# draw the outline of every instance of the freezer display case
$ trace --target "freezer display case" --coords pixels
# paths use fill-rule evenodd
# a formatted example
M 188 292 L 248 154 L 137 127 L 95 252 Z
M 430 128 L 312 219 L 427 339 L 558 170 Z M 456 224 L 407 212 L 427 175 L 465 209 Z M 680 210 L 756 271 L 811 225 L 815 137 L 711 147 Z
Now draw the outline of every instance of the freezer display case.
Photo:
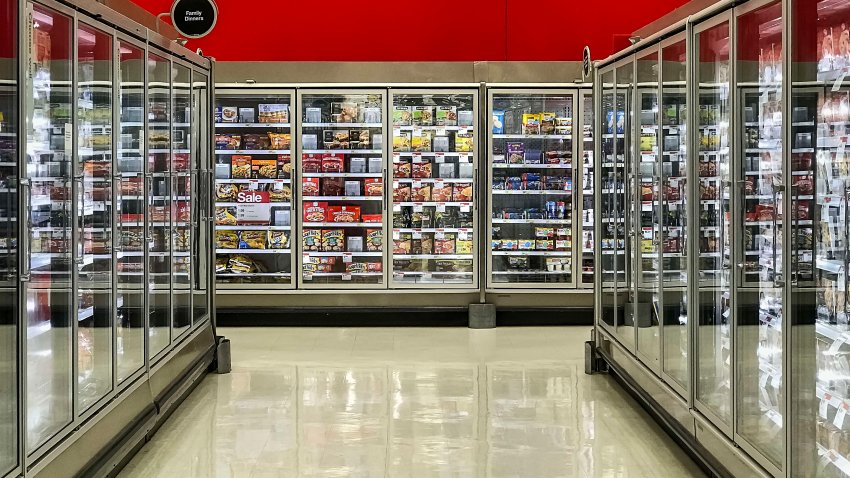
M 639 310 L 636 306 L 636 285 L 640 279 L 640 268 L 642 261 L 639 252 L 642 242 L 641 216 L 642 212 L 638 206 L 643 179 L 638 177 L 640 156 L 635 142 L 635 135 L 640 133 L 634 129 L 639 122 L 640 118 L 635 116 L 635 67 L 633 59 L 629 59 L 616 65 L 614 104 L 616 115 L 612 117 L 617 156 L 623 160 L 624 191 L 622 198 L 624 206 L 619 206 L 611 220 L 618 229 L 621 221 L 624 229 L 617 234 L 615 246 L 619 249 L 622 240 L 625 256 L 622 264 L 617 259 L 616 282 L 618 294 L 626 294 L 618 303 L 622 315 L 617 318 L 615 333 L 630 350 L 634 350 L 636 338 L 635 321 L 647 317 L 646 310 Z
M 294 90 L 247 91 L 220 89 L 216 92 L 215 123 L 215 217 L 216 279 L 220 288 L 237 287 L 248 284 L 264 288 L 294 288 L 292 233 L 294 223 L 292 176 L 292 115 L 294 107 Z
M 477 190 L 478 138 L 478 95 L 476 90 L 441 91 L 393 90 L 391 96 L 392 118 L 392 264 L 391 287 L 454 286 L 476 287 L 478 264 Z M 365 194 L 380 200 L 383 190 L 379 182 L 376 187 L 366 179 Z
M 384 142 L 386 135 L 386 90 L 300 90 L 298 95 L 301 142 L 299 148 L 301 159 L 298 172 L 301 193 L 298 198 L 301 232 L 299 241 L 302 285 L 306 288 L 342 287 L 347 288 L 386 288 L 385 250 L 386 236 L 385 213 L 387 209 L 384 188 L 387 178 Z
M 576 176 L 575 148 L 573 129 L 577 103 L 576 90 L 506 90 L 490 89 L 488 95 L 491 114 L 489 152 L 490 209 L 489 224 L 491 245 L 488 249 L 488 287 L 535 288 L 544 287 L 574 287 L 576 270 L 573 248 L 575 199 L 573 187 Z
M 579 145 L 581 161 L 581 188 L 582 192 L 581 203 L 581 240 L 580 244 L 581 264 L 581 277 L 580 284 L 582 288 L 593 288 L 596 260 L 594 249 L 594 233 L 595 195 L 594 135 L 594 121 L 593 96 L 592 91 L 584 90 L 579 93 L 579 99 L 582 129 L 581 133 L 582 137 Z
M 0 476 L 10 472 L 19 465 L 20 431 L 18 425 L 18 405 L 20 401 L 19 372 L 19 312 L 18 295 L 19 289 L 18 262 L 18 179 L 19 131 L 18 102 L 20 98 L 18 80 L 18 58 L 15 52 L 18 45 L 18 3 L 10 0 L 0 2 L 0 22 L 6 26 L 0 34 L 0 48 L 9 53 L 0 65 L 0 383 L 4 384 L 0 393 L 0 462 Z
M 716 19 L 696 26 L 695 51 L 699 54 L 695 68 L 695 128 L 692 134 L 696 157 L 697 186 L 694 200 L 698 201 L 699 225 L 695 242 L 699 257 L 697 261 L 696 278 L 698 286 L 695 344 L 695 393 L 696 407 L 727 433 L 731 433 L 732 419 L 732 301 L 732 202 L 733 184 L 731 162 L 732 114 L 731 79 L 731 20 L 727 14 Z
M 791 424 L 793 433 L 790 452 L 795 458 L 791 472 L 793 476 L 850 476 L 850 424 L 846 418 L 850 397 L 850 384 L 847 380 L 850 327 L 848 323 L 847 283 L 849 230 L 847 207 L 850 200 L 850 157 L 846 151 L 850 127 L 850 85 L 846 76 L 850 61 L 850 4 L 833 0 L 822 0 L 814 2 L 793 2 L 794 15 L 791 20 L 793 35 L 792 51 L 790 157 L 792 225 L 790 247 L 791 261 L 792 343 L 800 348 L 793 352 L 792 376 L 799 377 L 792 393 Z
M 738 143 L 740 190 L 737 203 L 742 214 L 736 219 L 741 232 L 736 240 L 743 263 L 738 272 L 739 282 L 736 288 L 736 424 L 739 434 L 778 468 L 783 459 L 784 394 L 782 357 L 784 352 L 783 331 L 784 306 L 783 299 L 785 249 L 783 244 L 787 234 L 786 221 L 796 217 L 798 223 L 811 225 L 811 219 L 800 218 L 801 209 L 789 216 L 784 209 L 786 164 L 783 157 L 782 126 L 782 111 L 784 107 L 782 96 L 782 2 L 773 2 L 766 5 L 743 11 L 736 17 L 738 35 L 736 67 L 737 72 L 736 93 L 741 110 L 737 112 L 742 134 Z

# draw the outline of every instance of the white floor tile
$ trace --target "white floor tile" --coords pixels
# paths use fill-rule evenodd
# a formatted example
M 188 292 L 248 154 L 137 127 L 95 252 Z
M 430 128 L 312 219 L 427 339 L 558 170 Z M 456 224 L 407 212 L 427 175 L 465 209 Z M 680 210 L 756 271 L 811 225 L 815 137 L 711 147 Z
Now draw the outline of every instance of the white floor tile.
M 227 375 L 209 375 L 119 476 L 123 478 L 160 477 L 270 478 L 285 477 L 489 477 L 682 477 L 705 476 L 616 383 L 604 375 L 588 376 L 583 373 L 583 347 L 589 328 L 526 327 L 473 330 L 462 328 L 219 328 L 232 341 L 233 371 Z

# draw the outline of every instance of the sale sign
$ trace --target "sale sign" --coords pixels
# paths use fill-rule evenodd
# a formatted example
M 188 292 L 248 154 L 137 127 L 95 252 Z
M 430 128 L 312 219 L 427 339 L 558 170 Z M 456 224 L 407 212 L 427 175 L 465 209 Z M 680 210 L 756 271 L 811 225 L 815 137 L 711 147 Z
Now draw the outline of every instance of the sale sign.
M 237 221 L 240 224 L 258 224 L 265 225 L 270 224 L 271 214 L 270 196 L 268 191 L 247 190 L 238 192 L 236 199 L 237 205 L 236 211 Z

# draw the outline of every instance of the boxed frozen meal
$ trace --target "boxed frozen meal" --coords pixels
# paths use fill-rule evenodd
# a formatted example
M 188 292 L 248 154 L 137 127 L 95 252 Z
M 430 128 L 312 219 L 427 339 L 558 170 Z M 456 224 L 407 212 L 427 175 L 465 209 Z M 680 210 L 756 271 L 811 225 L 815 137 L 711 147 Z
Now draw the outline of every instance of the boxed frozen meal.
M 398 131 L 393 136 L 393 152 L 411 152 L 411 132 L 405 131 Z
M 422 184 L 418 186 L 414 186 L 412 189 L 412 201 L 417 202 L 422 202 L 431 201 L 431 183 L 427 184 Z
M 366 158 L 358 157 L 354 157 L 349 159 L 349 168 L 348 172 L 355 173 L 363 173 L 367 172 L 366 167 Z
M 432 148 L 434 152 L 449 152 L 450 143 L 448 136 L 434 136 L 432 139 Z
M 414 130 L 412 135 L 411 142 L 411 147 L 412 151 L 417 152 L 431 152 L 432 147 L 431 140 L 431 135 L 429 131 L 418 130 Z
M 235 155 L 231 157 L 231 177 L 241 179 L 250 179 L 252 168 L 252 156 Z
M 238 122 L 238 107 L 234 106 L 222 106 L 222 122 L 229 123 L 233 123 Z
M 378 173 L 382 173 L 383 169 L 383 159 L 380 157 L 369 157 L 368 160 L 368 172 L 377 174 Z
M 365 196 L 383 196 L 383 178 L 366 178 L 364 181 Z
M 513 164 L 520 164 L 524 162 L 525 152 L 525 147 L 523 143 L 515 142 L 509 142 L 505 144 L 507 153 L 508 163 Z
M 402 106 L 398 105 L 394 106 L 393 113 L 393 126 L 408 126 L 412 124 L 412 117 L 411 108 L 408 106 Z
M 473 190 L 471 183 L 453 183 L 453 189 L 452 196 L 454 201 L 459 202 L 467 202 L 472 200 Z
M 360 187 L 361 185 L 360 181 L 354 180 L 346 180 L 344 184 L 344 192 L 345 196 L 361 196 L 361 191 Z
M 410 178 L 412 173 L 412 164 L 408 162 L 401 163 L 393 163 L 393 177 L 398 178 Z
M 407 202 L 411 200 L 412 189 L 410 183 L 401 183 L 393 189 L 393 202 Z
M 305 196 L 318 196 L 320 191 L 320 178 L 302 178 L 302 194 Z
M 413 163 L 412 168 L 412 178 L 432 178 L 432 164 L 429 162 L 422 162 L 420 163 Z
M 256 159 L 256 158 L 252 160 L 252 172 L 251 176 L 255 179 L 274 179 L 278 177 L 277 166 L 277 159 Z
M 504 134 L 505 110 L 494 110 L 492 116 L 493 125 L 492 134 Z
M 369 149 L 371 146 L 370 135 L 370 131 L 367 129 L 361 129 L 357 130 L 349 130 L 349 141 L 351 149 Z
M 278 178 L 286 179 L 290 178 L 292 169 L 292 165 L 291 158 L 289 154 L 281 154 L 277 156 L 277 164 Z
M 413 125 L 419 125 L 428 126 L 434 124 L 434 111 L 432 106 L 413 106 L 412 121 Z
M 457 110 L 456 106 L 438 106 L 436 111 L 435 124 L 438 126 L 453 126 L 457 125 Z
M 473 126 L 473 112 L 470 110 L 459 110 L 458 113 L 458 126 L 465 127 L 469 127 Z
M 556 126 L 556 114 L 549 112 L 544 112 L 540 114 L 540 125 L 539 129 L 541 134 L 554 134 Z
M 321 231 L 322 233 L 322 243 L 321 241 L 322 250 L 328 252 L 341 252 L 344 250 L 345 234 L 343 229 L 325 229 Z
M 345 249 L 349 252 L 361 252 L 364 250 L 364 246 L 363 237 L 359 236 L 350 236 L 346 238 L 346 242 L 347 248 Z
M 317 173 L 321 172 L 322 168 L 322 160 L 325 155 L 319 154 L 303 154 L 302 159 L 302 171 L 305 173 Z
M 377 214 L 361 214 L 361 222 L 366 223 L 379 223 L 383 221 L 383 215 L 379 213 Z
M 322 231 L 318 229 L 305 229 L 302 234 L 303 248 L 306 251 L 318 251 L 322 250 Z
M 445 234 L 443 238 L 434 240 L 434 254 L 441 255 L 449 255 L 456 254 L 456 249 L 455 234 Z
M 239 107 L 239 113 L 240 121 L 243 123 L 253 123 L 256 121 L 255 112 L 254 108 L 250 107 Z
M 289 123 L 289 107 L 285 104 L 258 104 L 258 122 L 263 123 Z M 319 117 L 321 116 L 321 112 L 319 110 Z M 315 122 L 320 122 L 321 118 L 320 119 Z
M 339 223 L 349 222 L 353 223 L 360 222 L 361 216 L 361 208 L 358 206 L 346 206 L 332 205 L 327 207 L 327 221 Z
M 455 137 L 455 151 L 460 152 L 472 152 L 474 148 L 474 144 L 473 135 L 470 133 L 458 133 Z
M 452 200 L 452 183 L 437 182 L 433 184 L 431 192 L 431 197 L 433 201 L 442 202 L 448 202 Z
M 383 250 L 383 231 L 380 229 L 366 229 L 366 250 L 370 252 L 379 252 Z
M 329 173 L 339 173 L 344 172 L 344 156 L 339 154 L 329 154 L 322 157 L 321 168 L 322 172 Z
M 527 113 L 522 115 L 522 134 L 531 135 L 535 135 L 540 134 L 541 114 L 533 114 Z
M 288 133 L 268 133 L 269 140 L 271 149 L 280 150 L 286 150 L 290 149 L 291 145 L 291 135 Z
M 322 123 L 322 112 L 321 108 L 313 107 L 306 107 L 305 110 L 305 123 Z
M 305 222 L 325 222 L 328 214 L 328 202 L 305 202 L 303 208 L 303 218 Z

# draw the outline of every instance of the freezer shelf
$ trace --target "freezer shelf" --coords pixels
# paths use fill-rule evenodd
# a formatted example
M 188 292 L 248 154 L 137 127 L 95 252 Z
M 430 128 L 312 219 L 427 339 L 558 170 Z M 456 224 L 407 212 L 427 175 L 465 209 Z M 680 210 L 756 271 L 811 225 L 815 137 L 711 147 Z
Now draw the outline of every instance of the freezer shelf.
M 454 92 L 432 91 L 400 91 L 392 93 L 392 220 L 392 287 L 413 287 L 424 285 L 475 286 L 477 263 L 475 240 L 478 236 L 475 204 L 477 200 L 475 148 L 478 133 L 477 122 L 477 93 L 468 90 Z
M 492 116 L 489 129 L 490 229 L 491 246 L 488 253 L 489 282 L 496 285 L 513 284 L 524 287 L 573 287 L 576 282 L 572 255 L 574 230 L 573 215 L 583 195 L 574 194 L 574 182 L 577 178 L 573 127 L 578 120 L 578 92 L 566 90 L 494 90 L 488 94 Z

